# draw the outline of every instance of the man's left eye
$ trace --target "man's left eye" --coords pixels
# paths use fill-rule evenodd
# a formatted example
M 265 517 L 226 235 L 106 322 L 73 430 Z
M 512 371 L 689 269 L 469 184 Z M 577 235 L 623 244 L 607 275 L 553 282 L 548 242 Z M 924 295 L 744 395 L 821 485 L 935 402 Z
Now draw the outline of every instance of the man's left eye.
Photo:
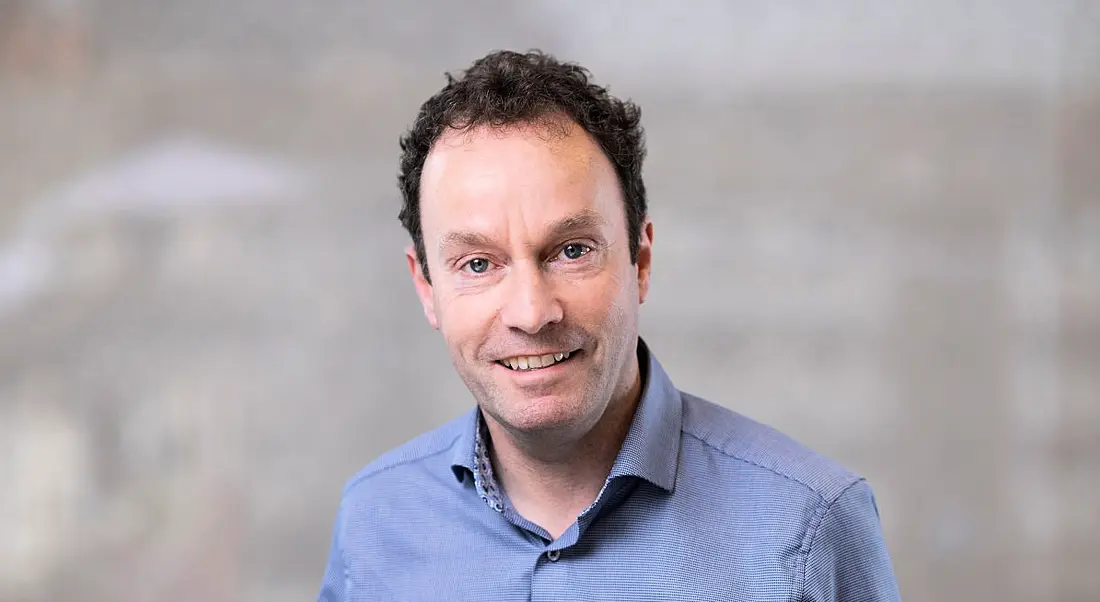
M 592 250 L 589 246 L 578 243 L 572 243 L 563 247 L 561 251 L 561 255 L 570 260 L 576 260 L 583 256 Z
M 465 263 L 463 267 L 476 274 L 481 274 L 486 272 L 490 266 L 490 264 L 488 260 L 484 258 L 474 258 Z

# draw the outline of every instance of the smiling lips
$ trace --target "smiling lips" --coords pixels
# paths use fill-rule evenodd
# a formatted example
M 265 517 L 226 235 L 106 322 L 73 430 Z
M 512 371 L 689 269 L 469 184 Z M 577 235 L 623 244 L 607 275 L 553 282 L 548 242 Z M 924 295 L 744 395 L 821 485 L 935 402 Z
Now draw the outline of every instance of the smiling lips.
M 535 370 L 548 367 L 569 358 L 573 352 L 565 352 L 535 356 L 518 356 L 497 361 L 498 363 L 513 370 L 520 371 L 524 371 Z

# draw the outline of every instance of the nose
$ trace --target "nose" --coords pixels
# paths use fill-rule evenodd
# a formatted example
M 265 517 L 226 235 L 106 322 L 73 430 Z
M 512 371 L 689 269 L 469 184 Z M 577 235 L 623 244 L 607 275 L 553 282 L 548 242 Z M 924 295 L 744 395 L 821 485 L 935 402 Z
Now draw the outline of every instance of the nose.
M 549 324 L 560 322 L 563 317 L 563 309 L 544 273 L 534 266 L 513 265 L 507 277 L 510 282 L 507 286 L 501 314 L 501 318 L 505 326 L 523 331 L 528 334 L 536 334 Z

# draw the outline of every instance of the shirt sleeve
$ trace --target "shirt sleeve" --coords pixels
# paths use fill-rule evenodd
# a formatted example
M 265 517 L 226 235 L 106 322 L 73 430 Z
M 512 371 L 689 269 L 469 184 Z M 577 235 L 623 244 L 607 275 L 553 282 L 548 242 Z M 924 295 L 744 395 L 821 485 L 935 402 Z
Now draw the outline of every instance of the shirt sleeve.
M 346 602 L 346 591 L 347 575 L 343 549 L 343 503 L 338 513 L 333 530 L 328 561 L 318 597 L 318 602 Z
M 901 602 L 889 554 L 882 534 L 878 511 L 872 490 L 865 480 L 860 480 L 846 489 L 825 511 L 815 530 L 811 533 L 803 586 L 803 602 Z

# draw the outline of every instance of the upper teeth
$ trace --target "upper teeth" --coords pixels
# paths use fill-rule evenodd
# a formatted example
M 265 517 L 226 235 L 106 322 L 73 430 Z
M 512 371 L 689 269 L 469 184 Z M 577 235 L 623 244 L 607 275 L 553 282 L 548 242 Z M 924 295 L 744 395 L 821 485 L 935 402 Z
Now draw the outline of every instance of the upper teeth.
M 547 367 L 563 360 L 569 357 L 571 352 L 566 352 L 536 356 L 520 356 L 501 360 L 501 363 L 509 367 L 514 370 L 529 370 Z

